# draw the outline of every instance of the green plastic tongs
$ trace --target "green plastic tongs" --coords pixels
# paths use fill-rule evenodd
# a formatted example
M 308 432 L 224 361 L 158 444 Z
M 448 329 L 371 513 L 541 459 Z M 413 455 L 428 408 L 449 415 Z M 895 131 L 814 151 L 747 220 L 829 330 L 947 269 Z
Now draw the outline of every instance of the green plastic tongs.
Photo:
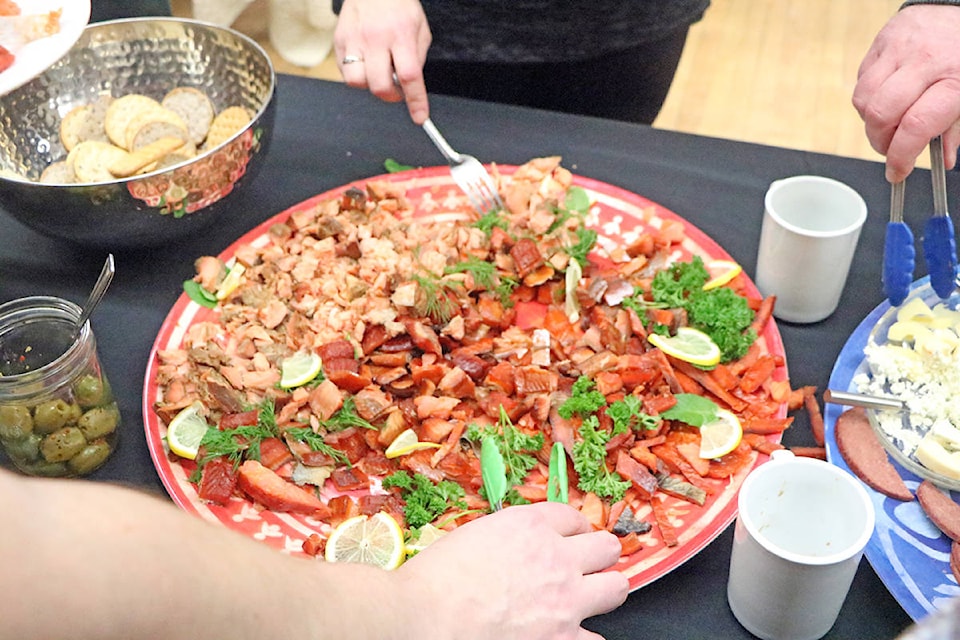
M 948 212 L 942 138 L 938 136 L 930 142 L 931 171 L 934 202 L 934 214 L 927 220 L 922 241 L 924 254 L 931 285 L 941 299 L 948 298 L 957 287 L 957 255 L 953 224 Z M 913 277 L 915 254 L 913 233 L 903 220 L 904 192 L 904 182 L 892 184 L 891 196 L 890 219 L 887 226 L 884 251 L 883 280 L 884 291 L 891 304 L 897 306 L 907 297 Z

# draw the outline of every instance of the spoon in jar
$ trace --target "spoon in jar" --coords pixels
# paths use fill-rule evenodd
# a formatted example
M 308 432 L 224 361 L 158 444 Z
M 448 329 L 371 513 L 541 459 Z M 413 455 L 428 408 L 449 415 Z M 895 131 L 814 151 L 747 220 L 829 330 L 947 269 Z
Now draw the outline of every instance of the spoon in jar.
M 115 273 L 115 265 L 113 253 L 107 255 L 108 256 L 91 292 L 83 306 L 79 317 L 76 322 L 74 329 L 74 337 L 78 335 L 87 321 L 102 299 L 112 280 Z

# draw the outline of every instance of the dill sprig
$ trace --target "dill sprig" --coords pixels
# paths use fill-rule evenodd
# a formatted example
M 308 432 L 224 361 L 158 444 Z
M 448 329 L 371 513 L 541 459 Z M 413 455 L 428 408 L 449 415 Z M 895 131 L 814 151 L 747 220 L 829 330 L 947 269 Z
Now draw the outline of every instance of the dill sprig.
M 200 448 L 204 453 L 200 466 L 214 458 L 222 456 L 228 457 L 235 465 L 239 465 L 242 460 L 249 459 L 260 460 L 260 444 L 262 440 L 278 435 L 273 410 L 273 403 L 271 399 L 265 399 L 259 407 L 258 423 L 254 425 L 245 425 L 230 429 L 221 430 L 213 427 L 209 428 L 201 441 Z
M 457 302 L 451 296 L 455 297 L 457 283 L 443 280 L 431 274 L 415 274 L 411 277 L 418 286 L 418 294 L 415 305 L 417 312 L 438 322 L 445 323 L 450 320 L 457 308 Z
M 501 274 L 498 285 L 492 290 L 494 294 L 498 296 L 502 305 L 506 308 L 514 307 L 514 303 L 510 296 L 513 292 L 520 284 L 519 280 L 513 277 Z
M 294 427 L 285 430 L 285 434 L 297 441 L 306 443 L 312 450 L 322 453 L 332 458 L 337 462 L 343 464 L 348 464 L 349 460 L 344 452 L 333 447 L 325 443 L 322 435 L 315 432 L 309 427 Z
M 587 256 L 594 246 L 598 238 L 598 232 L 592 229 L 582 227 L 573 232 L 577 240 L 574 244 L 564 247 L 564 250 L 583 267 L 587 267 Z
M 320 423 L 327 431 L 341 431 L 350 427 L 356 427 L 376 430 L 377 428 L 369 422 L 358 415 L 354 399 L 348 396 L 343 401 L 342 407 L 327 420 Z
M 498 227 L 505 231 L 509 231 L 509 226 L 507 220 L 501 216 L 501 209 L 493 209 L 485 214 L 471 225 L 480 229 L 488 236 L 491 235 L 494 227 Z
M 494 287 L 497 275 L 497 270 L 495 265 L 474 256 L 471 256 L 466 260 L 445 268 L 444 274 L 465 273 L 469 273 L 477 285 L 485 289 L 490 290 Z

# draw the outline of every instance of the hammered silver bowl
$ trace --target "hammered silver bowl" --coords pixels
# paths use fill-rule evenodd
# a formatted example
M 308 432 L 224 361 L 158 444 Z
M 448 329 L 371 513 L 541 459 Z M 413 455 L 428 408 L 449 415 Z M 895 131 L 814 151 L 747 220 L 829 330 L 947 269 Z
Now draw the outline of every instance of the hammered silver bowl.
M 171 18 L 142 18 L 90 24 L 72 49 L 58 62 L 35 79 L 0 98 L 0 210 L 43 235 L 90 247 L 118 249 L 157 245 L 200 231 L 228 212 L 228 196 L 252 179 L 267 153 L 275 116 L 275 73 L 268 55 L 256 42 L 237 31 L 194 20 Z M 76 184 L 51 184 L 38 182 L 42 170 L 68 155 L 58 136 L 61 118 L 76 106 L 91 103 L 104 92 L 119 97 L 136 92 L 159 100 L 170 90 L 179 86 L 195 87 L 206 93 L 217 111 L 238 104 L 254 115 L 250 123 L 216 148 L 210 149 L 189 160 L 153 172 L 107 182 Z

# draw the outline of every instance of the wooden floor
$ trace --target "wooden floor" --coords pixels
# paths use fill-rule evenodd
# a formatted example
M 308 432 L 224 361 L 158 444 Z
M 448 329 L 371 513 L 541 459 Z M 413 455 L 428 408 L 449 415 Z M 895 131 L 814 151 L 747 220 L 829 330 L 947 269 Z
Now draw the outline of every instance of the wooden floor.
M 878 30 L 897 10 L 902 0 L 713 0 L 702 21 L 692 28 L 673 86 L 655 126 L 660 128 L 867 159 L 880 159 L 865 139 L 861 122 L 850 101 L 858 66 Z M 339 72 L 331 58 L 312 68 L 298 68 L 279 58 L 269 44 L 266 28 L 268 0 L 255 0 L 233 25 L 257 39 L 270 51 L 278 71 L 339 80 Z M 172 0 L 175 15 L 190 16 L 190 0 Z

